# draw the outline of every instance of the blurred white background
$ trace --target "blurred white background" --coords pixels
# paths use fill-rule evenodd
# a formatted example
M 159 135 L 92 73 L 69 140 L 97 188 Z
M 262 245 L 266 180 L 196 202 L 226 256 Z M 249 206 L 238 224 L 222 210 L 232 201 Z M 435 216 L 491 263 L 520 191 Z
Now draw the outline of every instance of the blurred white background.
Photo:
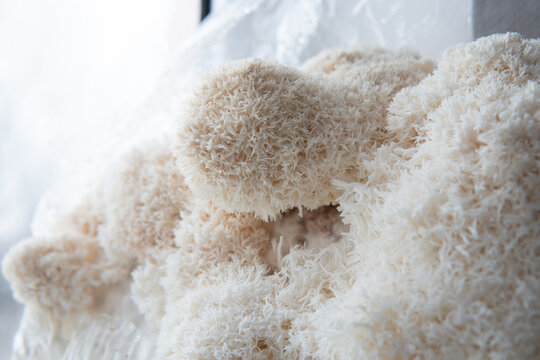
M 89 154 L 99 150 L 100 139 L 104 136 L 103 129 L 145 106 L 145 102 L 164 74 L 175 54 L 197 29 L 200 17 L 200 0 L 0 0 L 0 259 L 15 241 L 30 235 L 32 217 L 40 199 L 48 188 L 69 169 L 69 154 Z M 0 359 L 9 359 L 13 335 L 19 320 L 21 308 L 14 305 L 9 286 L 0 275 Z

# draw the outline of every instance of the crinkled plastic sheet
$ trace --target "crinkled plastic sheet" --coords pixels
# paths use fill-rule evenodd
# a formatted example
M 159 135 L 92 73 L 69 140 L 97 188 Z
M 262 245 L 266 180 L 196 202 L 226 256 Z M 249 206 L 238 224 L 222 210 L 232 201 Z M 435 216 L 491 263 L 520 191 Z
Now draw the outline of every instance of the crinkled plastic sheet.
M 116 121 L 112 131 L 109 123 L 103 121 L 103 136 L 94 154 L 82 153 L 71 154 L 64 159 L 68 170 L 42 200 L 33 224 L 33 235 L 47 235 L 50 221 L 74 204 L 92 181 L 102 174 L 112 154 L 117 155 L 137 142 L 174 132 L 175 123 L 181 116 L 182 104 L 193 85 L 202 73 L 228 61 L 255 56 L 277 60 L 285 64 L 296 66 L 326 48 L 349 47 L 365 45 L 416 49 L 423 56 L 438 59 L 445 48 L 458 43 L 472 40 L 471 0 L 413 0 L 409 1 L 393 0 L 248 0 L 235 2 L 217 1 L 216 7 L 223 10 L 210 16 L 190 43 L 176 55 L 173 68 L 168 69 L 159 87 L 151 99 L 130 116 L 121 121 Z M 129 306 L 121 310 L 77 322 L 70 335 L 66 337 L 57 333 L 58 325 L 44 315 L 26 310 L 14 343 L 14 359 L 152 359 L 153 332 L 145 328 L 135 307 Z M 129 301 L 129 291 L 125 291 L 123 301 Z M 92 161 L 80 161 L 91 157 Z

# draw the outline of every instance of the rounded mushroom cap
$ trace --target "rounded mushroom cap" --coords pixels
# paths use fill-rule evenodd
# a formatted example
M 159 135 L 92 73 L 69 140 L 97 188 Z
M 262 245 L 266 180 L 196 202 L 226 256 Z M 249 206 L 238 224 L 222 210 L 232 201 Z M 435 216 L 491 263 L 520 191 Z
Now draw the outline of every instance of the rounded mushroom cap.
M 161 144 L 152 142 L 131 150 L 116 164 L 103 188 L 104 207 L 106 220 L 100 228 L 100 241 L 107 254 L 114 257 L 143 259 L 148 255 L 149 249 L 172 246 L 174 242 L 174 228 L 181 219 L 180 212 L 190 208 L 191 193 L 184 183 L 184 178 L 179 172 L 173 155 L 168 142 Z
M 40 308 L 49 310 L 59 314 L 91 306 L 101 287 L 115 283 L 127 275 L 129 268 L 118 263 L 106 259 L 102 249 L 94 238 L 78 233 L 66 233 L 49 239 L 31 238 L 21 242 L 11 248 L 2 261 L 2 271 L 10 283 L 17 299 L 29 305 L 36 305 Z
M 176 151 L 177 160 L 189 186 L 196 196 L 209 199 L 225 210 L 251 212 L 264 219 L 273 219 L 286 210 L 296 207 L 316 208 L 333 203 L 341 193 L 332 183 L 334 179 L 356 181 L 358 158 L 372 151 L 384 135 L 384 121 L 386 108 L 393 94 L 405 86 L 415 84 L 431 70 L 431 64 L 407 54 L 387 56 L 363 57 L 353 52 L 346 68 L 356 80 L 345 80 L 345 70 L 338 76 L 319 71 L 309 73 L 261 59 L 252 59 L 229 63 L 204 78 L 189 104 L 185 119 L 180 126 Z M 311 67 L 315 70 L 321 68 L 315 61 Z M 399 55 L 408 60 L 399 62 Z M 362 71 L 372 73 L 362 77 Z

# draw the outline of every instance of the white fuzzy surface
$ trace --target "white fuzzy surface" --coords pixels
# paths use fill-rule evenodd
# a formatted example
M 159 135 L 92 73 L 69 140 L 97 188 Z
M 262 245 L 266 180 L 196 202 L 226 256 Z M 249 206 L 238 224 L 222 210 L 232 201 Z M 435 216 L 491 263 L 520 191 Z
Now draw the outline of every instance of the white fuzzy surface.
M 131 296 L 156 334 L 156 358 L 165 359 L 406 359 L 535 359 L 540 353 L 540 44 L 513 34 L 491 36 L 447 50 L 433 73 L 428 75 L 430 64 L 405 53 L 395 55 L 381 50 L 343 52 L 329 51 L 305 64 L 302 71 L 258 60 L 234 63 L 205 78 L 180 130 L 180 142 L 144 146 L 122 160 L 86 213 L 79 208 L 59 223 L 58 232 L 79 234 L 67 241 L 64 235 L 41 241 L 35 239 L 12 249 L 3 262 L 3 270 L 21 301 L 46 311 L 90 309 L 91 299 L 105 287 L 126 278 L 126 266 L 133 266 Z M 97 257 L 90 256 L 86 243 L 97 247 Z M 391 58 L 405 64 L 387 67 Z M 275 154 L 290 155 L 284 162 Z M 255 105 L 242 102 L 263 99 Z
M 536 41 L 524 41 L 517 35 L 502 35 L 483 39 L 445 52 L 436 72 L 416 87 L 407 89 L 397 95 L 391 107 L 391 124 L 397 139 L 403 139 L 403 129 L 410 129 L 415 136 L 406 141 L 392 143 L 382 147 L 365 164 L 371 175 L 367 183 L 341 184 L 346 192 L 340 201 L 346 223 L 351 223 L 351 235 L 356 241 L 356 282 L 339 300 L 320 308 L 314 316 L 321 325 L 314 335 L 322 345 L 317 352 L 323 358 L 360 354 L 374 358 L 406 358 L 420 354 L 426 358 L 537 358 L 539 354 L 540 312 L 540 206 L 540 87 L 538 83 L 540 66 L 540 49 Z

